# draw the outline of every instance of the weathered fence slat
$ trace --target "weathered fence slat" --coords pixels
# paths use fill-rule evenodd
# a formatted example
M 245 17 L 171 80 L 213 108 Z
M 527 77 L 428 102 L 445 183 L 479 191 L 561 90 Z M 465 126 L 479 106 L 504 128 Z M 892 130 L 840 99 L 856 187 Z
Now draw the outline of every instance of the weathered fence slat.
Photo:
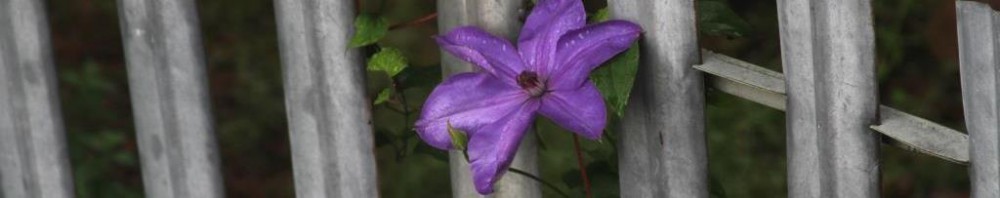
M 634 0 L 608 1 L 613 17 L 637 22 L 644 28 L 644 36 L 640 43 L 641 49 L 639 70 L 621 128 L 619 149 L 620 190 L 622 197 L 708 197 L 707 151 L 704 129 L 704 87 L 701 73 L 692 67 L 700 61 L 696 30 L 694 0 L 662 0 L 654 1 Z
M 901 148 L 926 154 L 960 164 L 966 164 L 969 159 L 968 150 L 969 140 L 966 134 L 916 116 L 882 105 L 879 109 L 880 123 L 869 127 L 891 139 L 888 143 Z M 703 50 L 703 64 L 694 66 L 695 68 L 710 75 L 709 80 L 711 86 L 719 91 L 730 94 L 780 110 L 784 111 L 786 99 L 783 74 L 723 55 Z
M 968 150 L 969 142 L 968 135 L 922 118 L 911 115 L 884 105 L 879 105 L 879 124 L 870 126 L 871 129 L 884 135 L 889 138 L 889 143 L 896 146 L 907 150 L 919 152 L 959 164 L 967 164 L 969 160 L 969 154 Z
M 759 103 L 769 107 L 784 111 L 786 100 L 783 74 L 742 61 L 734 58 L 719 54 L 706 50 L 702 50 L 702 64 L 693 66 L 694 68 L 711 75 L 709 75 L 711 86 L 723 92 L 727 93 Z
M 279 0 L 275 1 L 280 40 L 281 57 L 284 69 L 285 99 L 288 116 L 296 193 L 298 197 L 378 197 L 370 103 L 365 94 L 365 72 L 359 49 L 347 47 L 353 34 L 354 0 Z
M 969 147 L 971 159 L 969 171 L 972 187 L 971 191 L 972 197 L 1000 197 L 1000 48 L 1000 15 L 986 4 L 969 1 L 958 1 L 956 7 L 957 11 L 959 44 L 959 57 L 964 113 L 969 136 L 971 141 Z
M 779 0 L 778 4 L 782 57 L 786 80 L 787 97 L 788 193 L 788 197 L 879 197 L 879 172 L 878 160 L 879 136 L 869 130 L 869 126 L 876 124 L 878 109 L 874 61 L 874 38 L 870 0 L 850 0 L 846 1 L 830 0 Z
M 197 14 L 193 0 L 118 0 L 121 28 L 124 42 L 130 90 L 137 132 L 145 191 L 148 197 L 222 197 L 224 193 L 219 168 L 219 158 L 210 110 L 209 99 Z
M 55 74 L 50 47 L 48 26 L 42 1 L 28 0 L 0 0 L 0 197 L 73 197 L 74 191 L 66 147 Z
M 502 36 L 515 42 L 521 24 L 517 20 L 521 13 L 522 1 L 492 1 L 470 0 L 437 0 L 439 32 L 443 34 L 458 26 L 475 25 L 482 28 L 495 35 Z M 449 158 L 453 197 L 484 197 L 477 193 L 472 181 L 472 175 L 465 157 L 460 151 L 451 151 Z M 529 178 L 509 173 L 495 184 L 495 192 L 488 197 L 503 197 L 520 198 L 541 197 L 540 185 Z M 538 176 L 537 155 L 537 141 L 533 135 L 525 135 L 510 167 L 525 171 Z M 445 78 L 451 75 L 475 70 L 473 65 L 456 58 L 442 51 L 442 70 Z

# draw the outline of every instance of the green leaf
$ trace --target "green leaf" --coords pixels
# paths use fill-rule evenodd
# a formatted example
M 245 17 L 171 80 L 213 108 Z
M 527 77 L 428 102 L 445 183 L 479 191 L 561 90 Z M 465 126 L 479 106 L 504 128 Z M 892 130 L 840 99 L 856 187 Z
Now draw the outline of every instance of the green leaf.
M 456 129 L 451 126 L 450 122 L 447 123 L 447 128 L 451 138 L 453 146 L 457 149 L 460 150 L 464 151 L 466 148 L 467 142 L 467 138 L 466 133 L 460 130 Z
M 742 37 L 749 31 L 750 25 L 731 9 L 725 1 L 701 0 L 697 2 L 698 27 L 700 32 L 710 35 L 715 36 Z
M 379 92 L 374 102 L 374 105 L 378 105 L 383 103 L 387 101 L 390 97 L 392 93 L 391 89 L 390 88 L 386 88 Z
M 355 33 L 349 45 L 351 47 L 359 47 L 369 45 L 375 43 L 387 34 L 389 26 L 388 21 L 383 17 L 371 14 L 360 14 L 354 20 Z
M 590 21 L 591 23 L 602 22 L 608 20 L 610 16 L 607 7 L 603 8 L 602 8 L 591 14 L 589 22 Z
M 373 55 L 369 61 L 367 65 L 367 69 L 371 71 L 382 71 L 386 73 L 390 79 L 398 74 L 407 67 L 407 60 L 400 51 L 394 48 L 384 47 L 378 52 Z
M 593 71 L 589 78 L 594 82 L 604 98 L 607 104 L 614 114 L 612 114 L 620 118 L 623 116 L 634 81 L 639 61 L 639 51 L 638 44 L 633 44 L 628 50 L 612 59 Z

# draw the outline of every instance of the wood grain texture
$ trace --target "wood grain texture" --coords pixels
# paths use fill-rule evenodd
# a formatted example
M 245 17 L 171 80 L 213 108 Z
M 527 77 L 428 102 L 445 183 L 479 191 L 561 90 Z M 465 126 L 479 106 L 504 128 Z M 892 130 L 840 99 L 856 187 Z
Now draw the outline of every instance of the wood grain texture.
M 118 5 L 128 73 L 129 85 L 135 119 L 145 191 L 147 196 L 157 198 L 186 197 L 223 197 L 224 193 L 219 164 L 219 159 L 210 108 L 198 19 L 193 0 L 119 0 Z
M 355 17 L 353 0 L 275 0 L 282 62 L 284 70 L 285 101 L 288 114 L 296 196 L 303 197 L 378 197 L 373 134 L 371 122 L 371 104 L 365 93 L 365 68 L 358 49 L 347 47 L 354 32 L 353 23 Z
M 73 197 L 74 193 L 73 181 L 66 149 L 63 125 L 49 38 L 49 31 L 44 6 L 41 1 L 29 0 L 0 0 L 0 197 Z
M 875 51 L 870 0 L 778 0 L 778 7 L 782 56 L 787 92 L 787 111 L 788 197 L 879 197 L 879 136 L 868 128 L 876 123 L 878 110 L 874 58 Z
M 971 195 L 978 198 L 1000 197 L 1000 48 L 1000 15 L 986 4 L 969 1 L 958 1 L 956 7 L 959 42 L 959 60 L 964 111 L 970 142 L 969 148 L 970 158 L 969 172 L 972 186 Z
M 694 0 L 622 0 L 608 2 L 613 18 L 636 22 L 643 27 L 644 33 L 640 41 L 640 63 L 631 97 L 619 130 L 619 154 L 620 190 L 622 197 L 708 197 L 708 165 L 705 135 L 705 95 L 702 74 L 692 67 L 700 62 L 700 51 L 697 40 Z

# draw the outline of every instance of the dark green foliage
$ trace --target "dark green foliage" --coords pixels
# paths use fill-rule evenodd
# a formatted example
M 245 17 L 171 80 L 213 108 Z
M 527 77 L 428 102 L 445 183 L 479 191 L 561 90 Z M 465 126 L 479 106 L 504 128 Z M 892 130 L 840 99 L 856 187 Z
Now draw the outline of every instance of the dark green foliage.
M 714 36 L 743 37 L 750 29 L 750 25 L 731 9 L 725 0 L 699 0 L 696 5 L 699 32 Z
M 65 87 L 62 96 L 71 100 L 62 99 L 64 113 L 67 118 L 81 118 L 86 117 L 90 121 L 83 122 L 73 119 L 66 120 L 67 142 L 73 168 L 73 177 L 78 197 L 140 197 L 142 192 L 139 185 L 121 180 L 113 181 L 108 181 L 108 177 L 128 177 L 138 174 L 136 168 L 138 163 L 136 146 L 132 134 L 119 128 L 115 128 L 116 118 L 120 117 L 119 112 L 104 110 L 112 106 L 106 104 L 104 98 L 110 96 L 120 94 L 119 90 L 101 70 L 100 64 L 88 61 L 80 67 L 61 71 L 60 81 Z M 119 170 L 124 168 L 133 170 Z

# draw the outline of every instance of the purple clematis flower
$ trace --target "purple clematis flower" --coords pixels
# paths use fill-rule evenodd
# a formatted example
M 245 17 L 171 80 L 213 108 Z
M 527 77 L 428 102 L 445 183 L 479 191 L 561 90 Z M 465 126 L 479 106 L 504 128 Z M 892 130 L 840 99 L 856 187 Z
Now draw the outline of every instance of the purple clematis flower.
M 537 114 L 547 117 L 562 127 L 591 140 L 597 140 L 605 128 L 607 112 L 603 99 L 594 84 L 588 80 L 589 73 L 601 64 L 629 47 L 639 36 L 641 28 L 634 23 L 614 20 L 585 26 L 585 12 L 581 0 L 539 0 L 523 27 L 516 47 L 506 40 L 492 35 L 479 28 L 470 26 L 457 28 L 446 34 L 435 39 L 442 48 L 453 55 L 478 66 L 480 71 L 453 75 L 435 88 L 426 101 L 419 120 L 415 124 L 418 134 L 425 142 L 439 149 L 449 149 L 453 148 L 448 126 L 467 132 L 469 137 L 467 150 L 477 192 L 487 194 L 493 191 L 492 186 L 507 169 L 526 130 Z

